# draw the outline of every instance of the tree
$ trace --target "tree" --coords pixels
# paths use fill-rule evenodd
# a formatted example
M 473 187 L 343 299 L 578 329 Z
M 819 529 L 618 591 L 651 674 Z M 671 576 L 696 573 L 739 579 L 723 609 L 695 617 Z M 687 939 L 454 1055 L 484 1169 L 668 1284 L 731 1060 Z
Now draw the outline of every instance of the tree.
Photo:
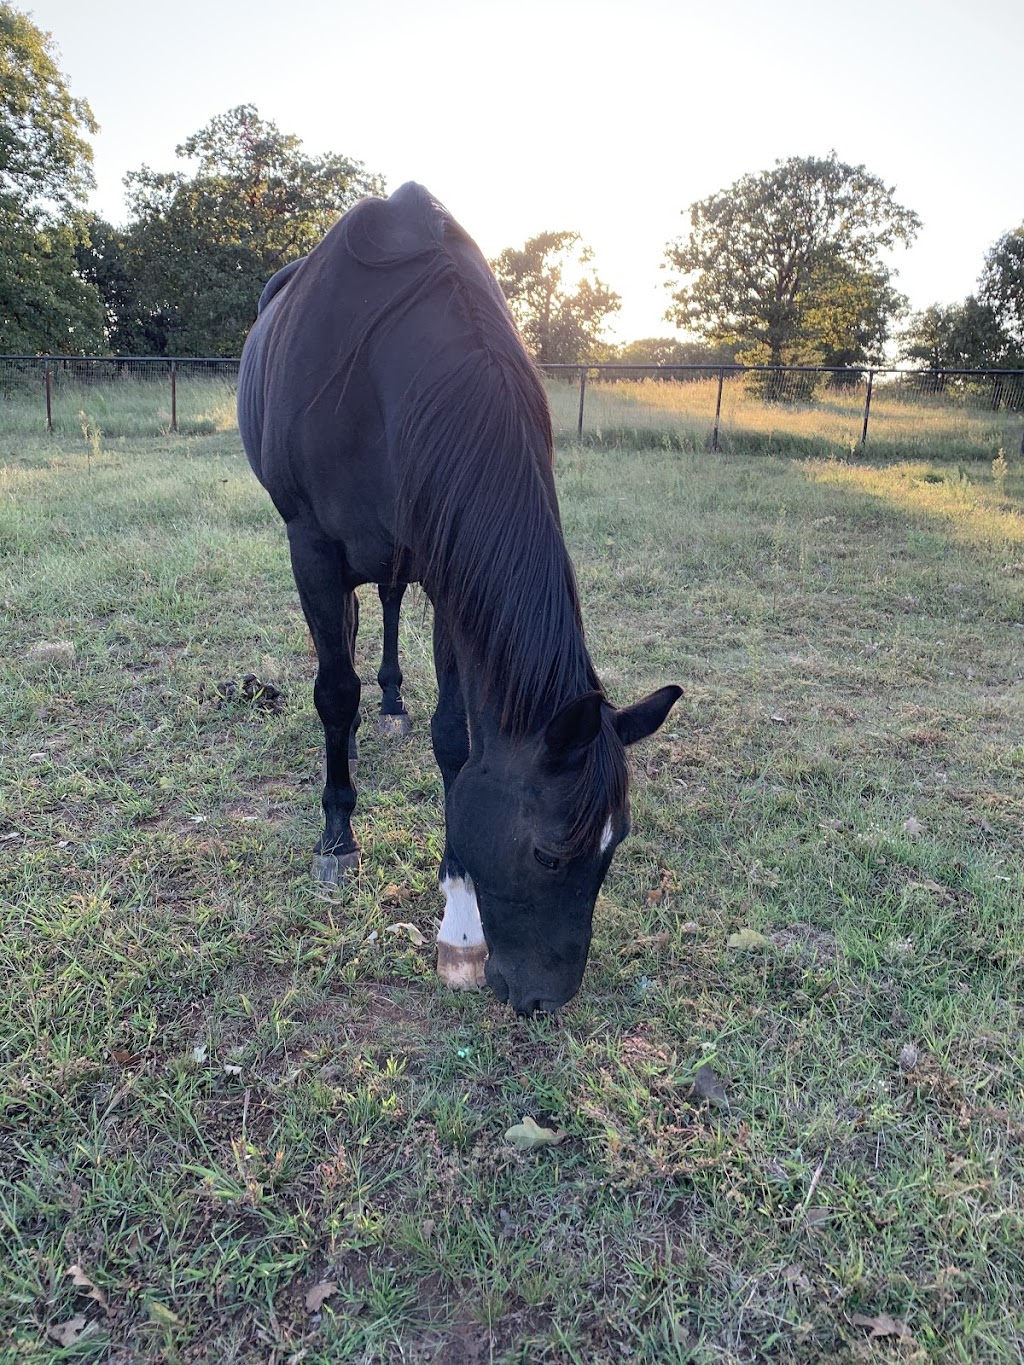
M 620 297 L 601 281 L 592 267 L 593 251 L 583 244 L 578 231 L 547 231 L 529 239 L 521 249 L 507 248 L 491 264 L 526 344 L 539 363 L 576 363 L 592 359 L 608 316 L 620 308 Z
M 176 155 L 198 161 L 194 174 L 156 172 L 145 166 L 126 177 L 131 219 L 120 248 L 125 266 L 138 282 L 138 293 L 128 306 L 140 310 L 134 318 L 126 314 L 113 277 L 104 287 L 106 305 L 117 332 L 136 345 L 141 337 L 152 353 L 237 355 L 255 315 L 259 295 L 268 277 L 283 265 L 309 252 L 346 209 L 364 195 L 384 192 L 384 181 L 357 162 L 336 153 L 312 158 L 303 153 L 301 141 L 260 117 L 254 106 L 244 104 L 220 116 L 176 148 Z
M 102 345 L 102 318 L 97 290 L 78 276 L 75 251 L 85 238 L 82 216 L 83 198 L 92 184 L 92 152 L 85 136 L 98 130 L 88 103 L 72 96 L 54 57 L 52 38 L 7 3 L 0 3 L 0 350 L 26 352 L 48 351 L 78 353 Z
M 987 255 L 979 283 L 980 300 L 991 309 L 1007 342 L 1006 361 L 1014 366 L 1024 366 L 1024 223 L 1001 237 Z
M 744 176 L 728 188 L 689 206 L 690 236 L 667 244 L 667 265 L 683 277 L 670 279 L 673 303 L 665 316 L 711 341 L 734 343 L 743 349 L 739 358 L 751 363 L 863 363 L 876 358 L 904 301 L 894 289 L 880 251 L 911 241 L 921 225 L 916 214 L 894 201 L 894 191 L 863 167 L 846 165 L 832 151 L 826 158 L 789 158 L 768 171 Z
M 928 369 L 938 372 L 953 370 L 1012 367 L 1017 363 L 1011 353 L 1009 340 L 992 306 L 971 294 L 963 303 L 948 305 L 934 304 L 910 318 L 901 349 L 903 358 L 923 362 Z

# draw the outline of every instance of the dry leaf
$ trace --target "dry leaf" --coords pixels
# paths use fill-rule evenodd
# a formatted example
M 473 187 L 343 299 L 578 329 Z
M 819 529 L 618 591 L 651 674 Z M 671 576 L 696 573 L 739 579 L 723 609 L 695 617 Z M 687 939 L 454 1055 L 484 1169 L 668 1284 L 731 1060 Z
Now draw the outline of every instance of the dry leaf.
M 772 946 L 770 942 L 765 936 L 750 928 L 744 928 L 730 935 L 727 944 L 727 948 L 750 952 L 769 951 Z
M 854 1314 L 851 1319 L 852 1325 L 870 1328 L 872 1338 L 877 1338 L 893 1336 L 910 1340 L 910 1334 L 905 1323 L 885 1313 L 881 1313 L 874 1317 L 870 1317 L 860 1314 Z
M 183 1325 L 182 1321 L 174 1312 L 161 1302 L 152 1299 L 147 1305 L 150 1321 L 162 1326 L 179 1327 Z
M 381 896 L 382 902 L 389 903 L 401 904 L 410 898 L 412 893 L 409 888 L 392 883 L 386 886 L 383 891 Z
M 795 1288 L 810 1290 L 810 1282 L 799 1264 L 792 1264 L 782 1271 L 781 1278 L 787 1284 Z
M 919 837 L 924 831 L 924 826 L 918 821 L 916 817 L 911 816 L 904 822 L 903 829 L 906 833 L 912 837 Z
M 804 1213 L 804 1224 L 811 1228 L 819 1227 L 829 1220 L 831 1212 L 828 1208 L 817 1206 L 811 1206 L 806 1209 Z
M 75 1343 L 87 1326 L 87 1318 L 83 1315 L 77 1315 L 62 1323 L 52 1325 L 47 1328 L 47 1335 L 55 1340 L 64 1347 L 70 1347 Z
M 314 1286 L 305 1294 L 305 1306 L 308 1312 L 315 1313 L 320 1311 L 325 1300 L 337 1291 L 337 1283 L 330 1281 L 323 1281 Z
M 704 1064 L 697 1069 L 692 1081 L 692 1092 L 696 1097 L 708 1100 L 712 1105 L 728 1105 L 728 1099 L 723 1085 L 710 1065 Z
M 404 934 L 415 946 L 422 946 L 426 941 L 424 935 L 414 924 L 406 922 L 398 922 L 387 926 L 385 932 L 397 935 Z
M 640 952 L 647 948 L 658 950 L 664 949 L 668 945 L 670 938 L 670 932 L 666 930 L 654 934 L 641 937 L 626 945 L 620 951 L 620 955 L 625 956 Z
M 88 1297 L 96 1301 L 104 1310 L 108 1311 L 107 1301 L 103 1291 L 97 1287 L 78 1265 L 72 1265 L 67 1272 L 71 1277 L 74 1285 L 88 1291 Z
M 529 1152 L 545 1146 L 554 1146 L 560 1144 L 567 1134 L 563 1131 L 550 1129 L 539 1125 L 530 1116 L 524 1116 L 519 1124 L 515 1125 L 506 1131 L 505 1138 L 520 1151 Z

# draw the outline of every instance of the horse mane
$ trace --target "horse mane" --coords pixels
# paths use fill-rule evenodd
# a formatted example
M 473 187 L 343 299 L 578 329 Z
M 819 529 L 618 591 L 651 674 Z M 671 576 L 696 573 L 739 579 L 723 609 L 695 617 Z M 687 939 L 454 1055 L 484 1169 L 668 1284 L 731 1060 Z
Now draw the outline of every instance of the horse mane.
M 365 200 L 338 223 L 347 250 L 362 266 L 385 270 L 417 263 L 418 268 L 364 320 L 343 363 L 345 380 L 370 337 L 394 329 L 416 304 L 442 286 L 473 343 L 455 366 L 426 364 L 404 395 L 396 443 L 400 464 L 396 534 L 403 554 L 395 575 L 419 581 L 458 638 L 461 652 L 484 696 L 498 704 L 502 728 L 517 740 L 535 733 L 561 706 L 585 692 L 602 690 L 586 648 L 576 578 L 563 538 L 553 477 L 553 439 L 549 406 L 540 373 L 525 350 L 503 296 L 478 247 L 442 206 L 419 185 L 407 184 L 386 200 Z M 575 818 L 562 847 L 566 853 L 580 853 L 597 842 L 609 813 L 626 802 L 627 768 L 624 749 L 606 709 L 601 731 L 574 773 L 571 800 Z

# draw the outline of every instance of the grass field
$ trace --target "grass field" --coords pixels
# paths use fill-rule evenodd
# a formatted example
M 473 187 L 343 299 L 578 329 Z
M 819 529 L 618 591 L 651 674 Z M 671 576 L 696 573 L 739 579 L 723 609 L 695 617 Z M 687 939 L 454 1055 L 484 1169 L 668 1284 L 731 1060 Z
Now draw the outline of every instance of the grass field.
M 558 1019 L 517 1020 L 487 995 L 448 995 L 431 974 L 442 795 L 427 743 L 432 694 L 428 612 L 414 599 L 404 614 L 402 649 L 414 735 L 391 748 L 364 725 L 358 820 L 365 868 L 343 895 L 318 896 L 307 873 L 319 821 L 320 734 L 309 695 L 314 670 L 276 519 L 230 432 L 186 439 L 0 438 L 4 646 L 0 654 L 0 1360 L 152 1362 L 489 1362 L 1018 1361 L 1024 1348 L 1024 1053 L 1019 1012 L 1024 943 L 1024 478 L 1019 461 L 888 465 L 631 449 L 560 451 L 561 502 L 597 666 L 617 703 L 670 680 L 686 689 L 665 730 L 634 755 L 634 833 L 618 853 L 598 908 L 594 946 L 581 994 Z M 218 696 L 216 683 L 252 672 L 284 689 L 284 711 Z M 566 1133 L 559 1146 L 520 1154 L 504 1136 L 525 1115 Z M 377 594 L 365 593 L 361 656 L 365 683 L 377 672 Z

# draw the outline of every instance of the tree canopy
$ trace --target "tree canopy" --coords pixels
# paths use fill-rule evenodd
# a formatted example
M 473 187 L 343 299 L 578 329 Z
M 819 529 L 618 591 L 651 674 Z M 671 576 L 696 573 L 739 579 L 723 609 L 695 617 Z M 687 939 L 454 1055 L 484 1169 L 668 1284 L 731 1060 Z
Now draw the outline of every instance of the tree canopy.
M 599 279 L 592 265 L 593 251 L 582 242 L 581 234 L 574 231 L 546 231 L 528 240 L 522 248 L 506 248 L 491 264 L 528 349 L 540 363 L 576 363 L 592 359 L 609 316 L 620 308 L 620 297 Z
M 1000 237 L 987 255 L 979 283 L 979 297 L 990 308 L 1007 343 L 1007 351 L 1014 365 L 1024 365 L 1024 223 Z
M 917 214 L 895 202 L 894 191 L 863 167 L 840 162 L 834 151 L 824 158 L 796 157 L 777 162 L 772 170 L 743 176 L 731 186 L 689 206 L 690 234 L 667 245 L 667 266 L 677 274 L 669 281 L 673 302 L 666 316 L 708 340 L 736 344 L 741 361 L 773 364 L 856 364 L 878 358 L 892 322 L 906 303 L 894 288 L 881 251 L 912 241 L 921 224 Z
M 126 177 L 130 219 L 123 234 L 105 225 L 98 231 L 104 245 L 97 255 L 84 254 L 83 267 L 102 289 L 112 340 L 157 354 L 238 354 L 254 316 L 259 295 L 268 277 L 285 264 L 309 252 L 343 211 L 364 195 L 384 192 L 384 180 L 347 156 L 330 153 L 314 158 L 303 153 L 301 140 L 263 119 L 253 105 L 241 105 L 219 116 L 176 148 L 177 155 L 197 163 L 193 172 L 157 172 L 146 166 Z
M 934 304 L 910 318 L 903 338 L 902 355 L 907 359 L 919 361 L 936 370 L 1007 368 L 1024 368 L 1024 224 L 1003 235 L 987 253 L 976 291 L 962 302 L 948 305 Z
M 96 289 L 81 279 L 76 269 L 76 249 L 86 240 L 82 213 L 85 195 L 92 184 L 92 150 L 85 136 L 98 130 L 88 103 L 72 96 L 55 59 L 52 37 L 7 3 L 0 3 L 0 351 L 31 352 L 42 351 L 79 352 L 103 345 L 102 314 Z

